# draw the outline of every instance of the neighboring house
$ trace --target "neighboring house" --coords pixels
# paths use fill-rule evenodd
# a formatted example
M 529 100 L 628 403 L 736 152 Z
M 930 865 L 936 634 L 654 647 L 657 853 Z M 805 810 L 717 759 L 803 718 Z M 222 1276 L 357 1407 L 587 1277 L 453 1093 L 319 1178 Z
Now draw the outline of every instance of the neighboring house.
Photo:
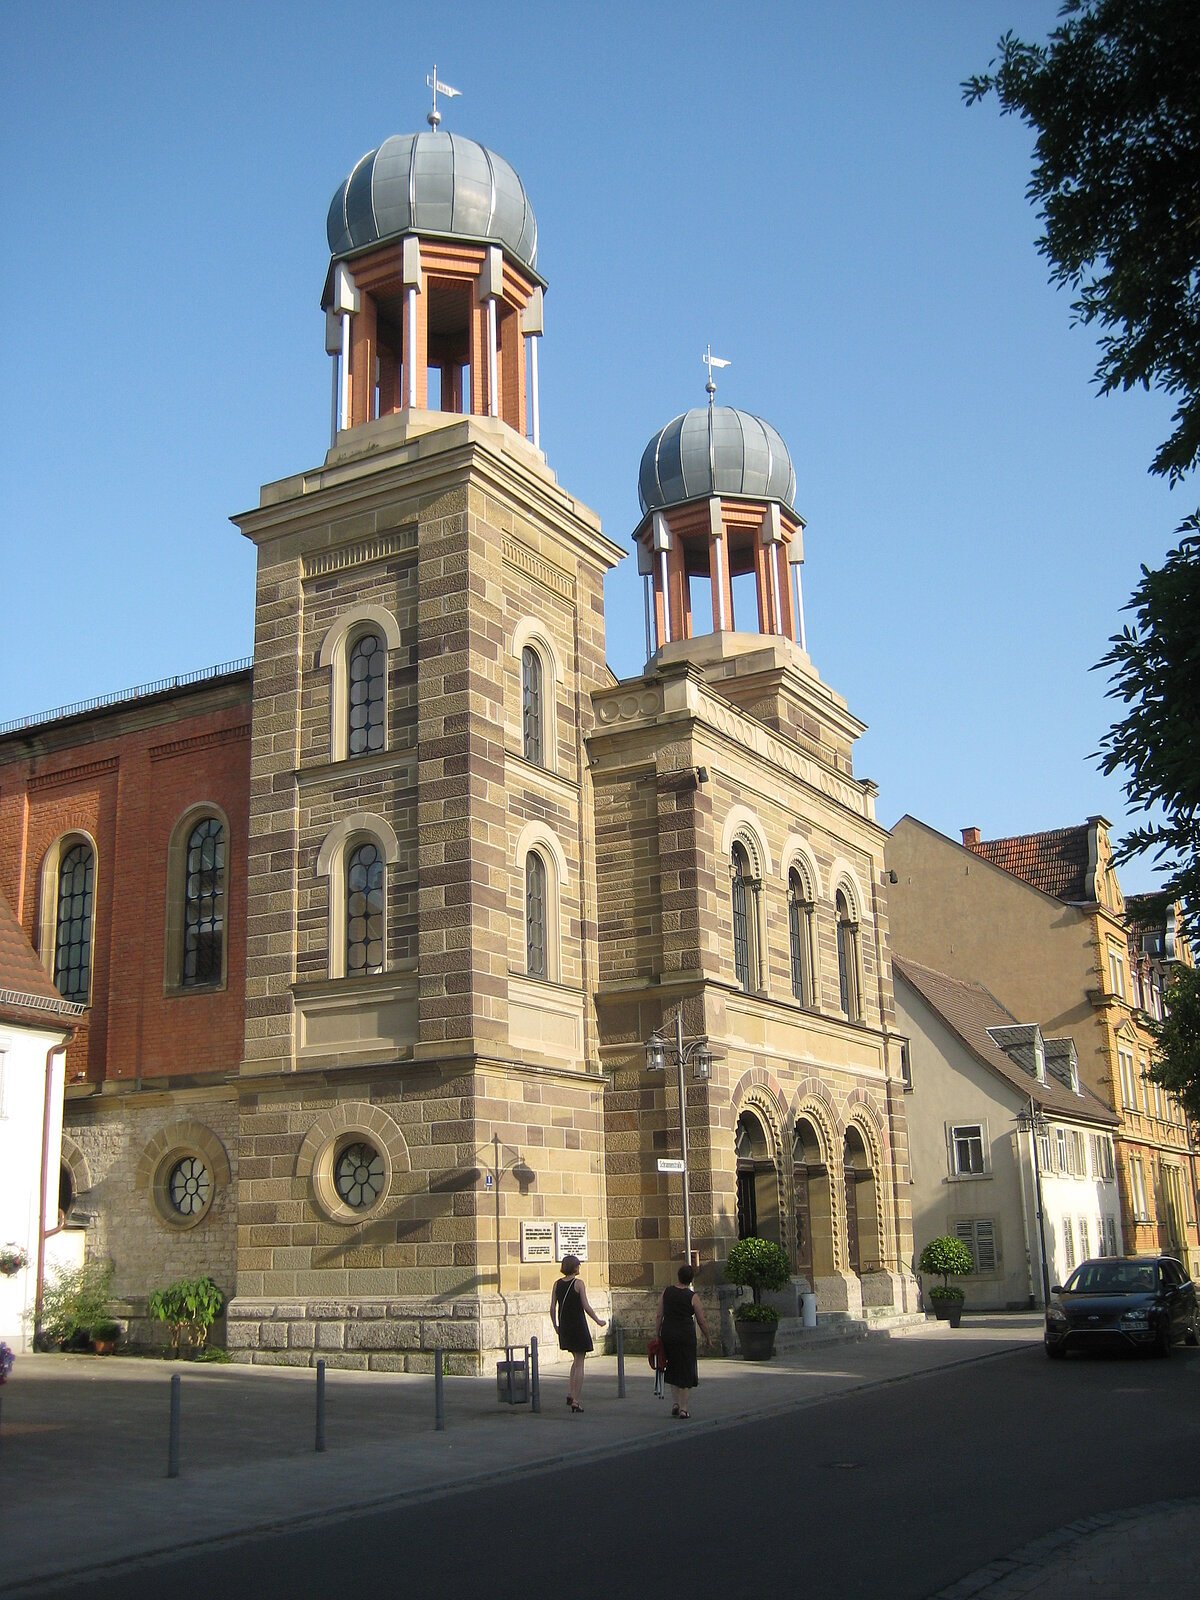
M 1122 1242 L 1112 1137 L 1120 1119 L 1081 1083 L 1072 1040 L 1044 1037 L 1037 1024 L 1022 1024 L 984 988 L 895 956 L 893 961 L 898 1029 L 907 1034 L 908 1123 L 913 1185 L 913 1229 L 917 1254 L 928 1240 L 945 1233 L 958 1235 L 973 1253 L 977 1271 L 964 1285 L 972 1309 L 1010 1309 L 1044 1304 L 1044 1287 L 1062 1281 L 1077 1262 L 1091 1255 L 1120 1253 Z
M 961 845 L 908 815 L 893 828 L 887 852 L 892 949 L 900 956 L 984 985 L 1017 1016 L 1038 1018 L 1045 1033 L 1073 1038 L 1083 1082 L 1120 1116 L 1116 1147 L 1125 1248 L 1173 1253 L 1200 1276 L 1200 1235 L 1197 1230 L 1195 1151 L 1181 1107 L 1146 1078 L 1154 1047 L 1149 1022 L 1161 1004 L 1162 977 L 1172 961 L 1192 963 L 1190 948 L 1175 932 L 1174 918 L 1148 927 L 1144 900 L 1128 908 L 1113 867 L 1107 822 L 1098 816 L 1079 826 L 988 841 L 966 828 Z
M 555 1256 L 586 1255 L 590 1291 L 629 1327 L 645 1326 L 690 1244 L 713 1312 L 727 1248 L 740 1233 L 778 1239 L 825 1311 L 906 1310 L 914 1297 L 906 1137 L 881 884 L 886 833 L 874 815 L 875 786 L 853 773 L 861 722 L 818 674 L 805 645 L 800 583 L 804 531 L 789 452 L 769 423 L 726 406 L 698 406 L 659 429 L 636 464 L 642 515 L 631 542 L 646 583 L 647 665 L 618 684 L 605 663 L 604 579 L 623 551 L 554 476 L 538 444 L 537 343 L 543 327 L 532 206 L 507 162 L 456 134 L 393 138 L 356 165 L 329 208 L 324 337 L 336 336 L 337 434 L 309 470 L 264 487 L 258 505 L 235 519 L 258 556 L 254 661 L 0 727 L 0 877 L 59 991 L 88 1010 L 68 1057 L 67 1145 L 87 1190 L 89 1249 L 113 1259 L 116 1294 L 132 1302 L 169 1279 L 210 1273 L 229 1298 L 227 1334 L 244 1359 L 308 1361 L 327 1348 L 349 1364 L 428 1367 L 435 1344 L 478 1371 L 487 1351 L 543 1332 Z M 673 1052 L 681 1019 L 686 1073 L 648 1069 L 646 1042 L 657 1031 Z
M 11 1275 L 0 1275 L 0 1337 L 18 1352 L 31 1346 L 39 1273 L 45 1266 L 44 1234 L 58 1228 L 60 1200 L 60 1157 L 63 1111 L 63 1048 L 82 1009 L 63 1000 L 48 979 L 7 901 L 0 893 L 0 1248 L 14 1247 L 27 1257 L 27 1264 Z

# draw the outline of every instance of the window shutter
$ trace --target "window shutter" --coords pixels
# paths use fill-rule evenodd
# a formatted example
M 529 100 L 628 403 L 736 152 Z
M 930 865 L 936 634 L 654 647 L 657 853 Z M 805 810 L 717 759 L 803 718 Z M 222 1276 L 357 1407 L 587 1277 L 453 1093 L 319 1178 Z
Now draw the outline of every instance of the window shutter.
M 980 1273 L 991 1273 L 996 1271 L 997 1259 L 994 1222 L 982 1219 L 976 1222 L 976 1270 Z

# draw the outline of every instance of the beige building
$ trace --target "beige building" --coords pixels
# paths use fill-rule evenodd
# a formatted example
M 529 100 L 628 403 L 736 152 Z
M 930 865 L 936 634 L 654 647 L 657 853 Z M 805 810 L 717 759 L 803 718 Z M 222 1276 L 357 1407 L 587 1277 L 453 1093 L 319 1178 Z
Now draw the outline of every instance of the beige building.
M 87 1063 L 69 1063 L 68 1135 L 98 1214 L 96 1236 L 133 1311 L 164 1276 L 212 1272 L 229 1297 L 227 1341 L 245 1359 L 427 1369 L 436 1347 L 467 1371 L 501 1346 L 542 1334 L 558 1256 L 579 1253 L 594 1302 L 640 1330 L 690 1246 L 714 1311 L 725 1251 L 740 1232 L 777 1238 L 825 1311 L 904 1310 L 912 1303 L 906 1140 L 881 889 L 885 836 L 851 755 L 862 726 L 818 676 L 804 646 L 795 479 L 783 440 L 756 417 L 712 404 L 670 422 L 646 448 L 635 544 L 647 587 L 647 669 L 619 684 L 605 665 L 603 576 L 623 555 L 554 476 L 540 450 L 537 357 L 543 300 L 532 205 L 512 168 L 474 142 L 436 131 L 387 141 L 357 164 L 330 206 L 325 342 L 333 361 L 333 439 L 323 462 L 263 489 L 258 506 L 234 519 L 258 554 L 253 666 L 208 685 L 0 737 L 12 797 L 7 869 L 46 964 L 74 950 L 71 980 L 93 1019 Z M 177 783 L 169 802 L 105 833 L 103 786 L 132 759 L 135 734 Z M 160 880 L 162 939 L 135 946 L 141 988 L 95 935 Z M 33 859 L 19 798 L 51 787 L 65 797 Z M 202 1018 L 244 1019 L 232 1062 Z M 96 909 L 61 890 L 66 861 L 97 890 Z M 645 1044 L 664 1037 L 666 1070 L 648 1071 Z M 121 866 L 136 851 L 147 868 L 136 885 Z
M 1071 1039 L 1045 1037 L 1037 1024 L 1021 1024 L 987 989 L 898 957 L 894 958 L 897 1024 L 906 1034 L 906 1104 L 913 1182 L 913 1227 L 917 1255 L 933 1237 L 954 1234 L 970 1249 L 976 1271 L 962 1282 L 970 1309 L 1019 1309 L 1047 1303 L 1047 1289 L 1063 1281 L 1080 1259 L 1121 1251 L 1120 1210 L 1113 1146 L 1118 1117 L 1080 1081 L 1077 1056 Z
M 1190 961 L 1190 951 L 1171 927 L 1147 928 L 1143 903 L 1128 909 L 1113 867 L 1107 822 L 1098 816 L 1079 826 L 985 842 L 968 828 L 960 845 L 907 815 L 893 828 L 887 853 L 892 940 L 896 955 L 984 985 L 1009 1009 L 1021 1018 L 1037 1018 L 1044 1033 L 1074 1040 L 1082 1082 L 1121 1117 L 1116 1137 L 1124 1245 L 1130 1251 L 1168 1251 L 1183 1260 L 1194 1276 L 1200 1269 L 1200 1237 L 1197 1233 L 1195 1158 L 1184 1116 L 1176 1103 L 1146 1079 L 1153 1046 L 1147 1023 L 1161 1003 L 1161 974 L 1169 960 Z

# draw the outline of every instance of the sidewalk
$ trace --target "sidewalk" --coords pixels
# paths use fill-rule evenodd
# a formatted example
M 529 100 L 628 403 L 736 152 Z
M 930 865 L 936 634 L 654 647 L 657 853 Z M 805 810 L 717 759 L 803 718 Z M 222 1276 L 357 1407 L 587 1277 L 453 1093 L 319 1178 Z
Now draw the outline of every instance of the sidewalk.
M 672 1422 L 668 1401 L 655 1399 L 644 1356 L 631 1356 L 626 1365 L 626 1398 L 618 1399 L 616 1357 L 589 1358 L 582 1418 L 566 1409 L 566 1364 L 542 1365 L 542 1412 L 499 1404 L 495 1378 L 446 1378 L 444 1430 L 435 1432 L 433 1377 L 327 1370 L 326 1453 L 314 1451 L 316 1374 L 310 1369 L 176 1364 L 129 1358 L 23 1356 L 0 1396 L 0 1468 L 6 1529 L 0 1594 L 34 1594 L 44 1581 L 262 1528 L 319 1521 L 343 1512 L 434 1497 L 460 1488 L 658 1444 L 665 1447 L 696 1430 L 714 1428 L 1012 1350 L 1041 1337 L 1036 1315 L 970 1318 L 956 1333 L 934 1323 L 894 1338 L 818 1346 L 762 1364 L 716 1359 L 703 1362 L 690 1423 Z M 1128 1524 L 1115 1531 L 1109 1519 L 1094 1530 L 1067 1530 L 1061 1545 L 976 1575 L 946 1594 L 1005 1597 L 1037 1592 L 1005 1585 L 1079 1562 L 1066 1551 L 1082 1534 L 1126 1548 L 1133 1544 Z M 170 1377 L 181 1374 L 182 1424 L 179 1478 L 166 1478 Z M 1110 1591 L 1100 1586 L 1093 1570 L 1085 1588 L 1054 1583 L 1057 1600 L 1130 1592 L 1118 1582 Z M 1159 1521 L 1183 1514 L 1175 1507 L 1154 1509 Z M 120 1496 L 97 1488 L 118 1480 Z M 1139 1553 L 1135 1571 L 1145 1576 L 1145 1556 Z

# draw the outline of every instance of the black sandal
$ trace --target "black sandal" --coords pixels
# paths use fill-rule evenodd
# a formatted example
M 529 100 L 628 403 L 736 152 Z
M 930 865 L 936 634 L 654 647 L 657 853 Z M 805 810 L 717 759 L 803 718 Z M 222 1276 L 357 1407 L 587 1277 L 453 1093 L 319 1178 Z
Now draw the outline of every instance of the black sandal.
M 680 1408 L 676 1403 L 671 1410 L 671 1416 L 677 1419 L 680 1415 Z
M 571 1409 L 572 1413 L 582 1413 L 584 1409 L 581 1405 L 571 1402 Z

